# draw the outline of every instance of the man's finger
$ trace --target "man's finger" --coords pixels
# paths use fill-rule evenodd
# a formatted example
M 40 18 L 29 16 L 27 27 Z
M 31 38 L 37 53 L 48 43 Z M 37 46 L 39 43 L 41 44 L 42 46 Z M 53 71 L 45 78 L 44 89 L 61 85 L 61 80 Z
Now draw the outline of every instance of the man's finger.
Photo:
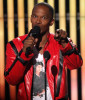
M 56 32 L 58 35 L 60 33 L 60 29 L 57 29 Z

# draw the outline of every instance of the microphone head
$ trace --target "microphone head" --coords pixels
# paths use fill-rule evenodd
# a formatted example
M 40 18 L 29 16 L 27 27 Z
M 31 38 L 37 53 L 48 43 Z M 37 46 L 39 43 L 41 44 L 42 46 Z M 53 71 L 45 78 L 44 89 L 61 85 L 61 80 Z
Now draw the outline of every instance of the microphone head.
M 54 77 L 57 75 L 58 71 L 56 66 L 54 64 L 51 68 L 51 71 Z
M 44 54 L 45 61 L 47 62 L 50 58 L 51 57 L 49 52 L 47 51 L 45 51 Z
M 31 28 L 30 35 L 31 36 L 35 37 L 33 38 L 38 38 L 40 33 L 40 27 L 38 26 L 34 26 L 32 30 Z

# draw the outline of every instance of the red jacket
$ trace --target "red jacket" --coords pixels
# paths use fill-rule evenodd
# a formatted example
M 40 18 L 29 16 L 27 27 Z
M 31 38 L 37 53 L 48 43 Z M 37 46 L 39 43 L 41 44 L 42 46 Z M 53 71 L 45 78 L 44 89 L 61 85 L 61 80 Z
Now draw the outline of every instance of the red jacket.
M 66 73 L 66 68 L 70 69 L 70 70 L 78 68 L 82 65 L 82 60 L 80 54 L 78 52 L 77 48 L 75 49 L 73 44 L 72 43 L 70 39 L 69 40 L 69 41 L 65 48 L 63 48 L 55 39 L 54 41 L 54 36 L 51 34 L 49 34 L 48 37 L 48 41 L 45 46 L 44 48 L 44 52 L 43 53 L 47 50 L 50 54 L 51 56 L 47 63 L 46 73 L 52 97 L 53 99 L 54 97 L 54 77 L 52 73 L 52 68 L 54 65 L 56 69 L 57 67 L 57 75 L 55 77 L 55 86 L 56 100 L 57 100 L 66 96 L 67 94 L 67 90 Z M 24 52 L 22 52 L 23 44 L 24 39 L 28 36 L 26 35 L 22 36 L 21 36 L 15 39 L 14 39 L 7 44 L 6 53 L 6 64 L 5 73 L 5 77 L 8 83 L 12 85 L 18 85 L 18 93 L 17 98 L 20 100 L 31 100 L 31 90 L 32 86 L 33 70 L 33 66 L 31 62 L 31 60 L 34 54 L 33 53 L 28 56 L 28 58 L 26 57 Z M 45 60 L 44 61 L 45 63 Z M 27 67 L 28 66 L 30 67 Z M 54 72 L 55 74 L 55 71 Z

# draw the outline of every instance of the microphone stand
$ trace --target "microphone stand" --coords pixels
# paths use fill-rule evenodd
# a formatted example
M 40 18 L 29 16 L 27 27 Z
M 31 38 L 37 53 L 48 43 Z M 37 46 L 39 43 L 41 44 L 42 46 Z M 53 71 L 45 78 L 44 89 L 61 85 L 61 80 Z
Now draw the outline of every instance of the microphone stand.
M 46 89 L 47 85 L 46 80 L 47 82 L 46 78 L 47 80 L 46 75 L 47 62 L 50 58 L 50 55 L 48 51 L 46 51 L 44 52 L 45 64 L 45 100 L 47 100 L 47 93 Z
M 55 100 L 55 75 L 54 77 L 54 100 Z
M 46 74 L 47 62 L 45 58 L 45 100 L 47 100 L 47 93 L 46 89 L 47 85 L 46 78 Z

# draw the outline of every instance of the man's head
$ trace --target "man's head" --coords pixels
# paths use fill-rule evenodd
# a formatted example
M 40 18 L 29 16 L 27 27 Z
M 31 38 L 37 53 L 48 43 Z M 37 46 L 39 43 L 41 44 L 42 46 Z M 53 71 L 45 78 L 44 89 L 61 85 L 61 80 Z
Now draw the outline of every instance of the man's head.
M 36 74 L 37 73 L 40 73 L 42 71 L 43 63 L 41 62 L 37 62 L 34 67 L 35 69 Z
M 41 33 L 44 33 L 47 32 L 45 33 L 49 32 L 49 26 L 53 25 L 54 21 L 53 16 L 53 10 L 54 12 L 53 8 L 47 3 L 43 2 L 41 3 L 39 3 L 35 5 L 32 11 L 31 19 L 32 25 L 32 27 L 37 26 L 39 26 L 41 29 Z
M 47 3 L 46 2 L 42 2 L 37 4 L 34 6 L 32 13 L 36 7 L 39 6 L 44 6 L 48 8 L 49 9 L 49 13 L 52 20 L 53 19 L 54 11 L 53 7 Z

